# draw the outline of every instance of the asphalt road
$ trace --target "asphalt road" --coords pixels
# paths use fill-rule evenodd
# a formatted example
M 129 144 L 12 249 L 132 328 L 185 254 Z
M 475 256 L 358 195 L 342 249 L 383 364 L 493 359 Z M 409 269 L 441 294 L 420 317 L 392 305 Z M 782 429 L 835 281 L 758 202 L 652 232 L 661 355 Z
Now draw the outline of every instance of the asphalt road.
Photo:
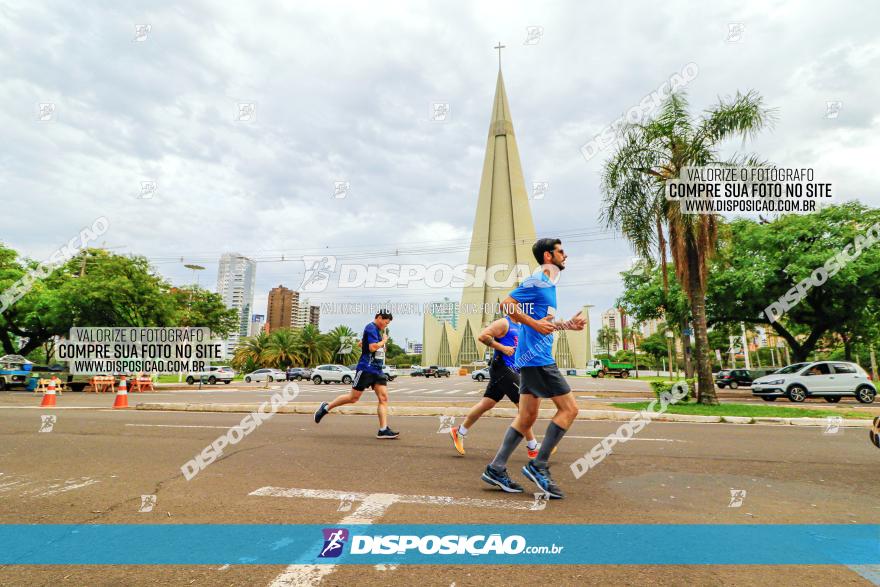
M 436 417 L 397 417 L 391 423 L 402 435 L 397 441 L 375 441 L 375 417 L 331 415 L 318 426 L 303 415 L 276 415 L 189 482 L 182 477 L 180 466 L 240 419 L 242 414 L 161 412 L 96 408 L 41 410 L 21 404 L 22 394 L 4 394 L 0 399 L 0 514 L 3 523 L 296 523 L 335 524 L 359 511 L 359 503 L 345 505 L 332 492 L 450 497 L 450 504 L 395 503 L 370 519 L 381 523 L 880 523 L 880 452 L 867 442 L 865 430 L 842 429 L 837 435 L 823 434 L 823 429 L 782 426 L 653 423 L 578 481 L 567 466 L 619 425 L 612 422 L 578 420 L 555 456 L 555 476 L 569 496 L 535 511 L 529 509 L 531 495 L 505 496 L 483 484 L 478 478 L 509 422 L 492 417 L 479 422 L 468 437 L 466 457 L 455 454 Z M 595 566 L 487 567 L 474 565 L 423 567 L 338 566 L 304 584 L 339 585 L 514 585 L 528 583 L 567 585 L 645 584 L 650 585 L 869 585 L 869 570 L 835 566 Z M 298 567 L 198 566 L 2 567 L 1 585 L 264 585 L 301 584 L 312 571 Z M 151 512 L 140 512 L 143 495 L 156 495 L 156 505 Z M 39 432 L 44 414 L 57 416 L 51 432 Z M 747 491 L 740 507 L 730 507 L 732 489 Z M 503 501 L 504 506 L 484 507 L 467 499 Z M 512 471 L 526 461 L 524 449 L 511 460 Z M 58 403 L 80 402 L 79 394 L 65 394 Z M 134 545 L 94 545 L 98 548 L 150 548 Z M 303 494 L 302 489 L 319 490 L 325 499 Z M 111 397 L 90 395 L 89 403 Z M 538 424 L 539 436 L 547 421 Z

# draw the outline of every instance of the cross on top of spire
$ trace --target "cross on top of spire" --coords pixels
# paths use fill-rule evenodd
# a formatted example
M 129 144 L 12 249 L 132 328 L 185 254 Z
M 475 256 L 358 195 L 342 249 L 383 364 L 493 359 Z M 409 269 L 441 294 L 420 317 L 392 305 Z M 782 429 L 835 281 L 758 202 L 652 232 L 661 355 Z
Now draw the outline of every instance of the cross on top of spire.
M 502 45 L 500 41 L 499 41 L 497 46 L 493 47 L 498 51 L 499 71 L 501 67 L 501 49 L 506 48 L 506 46 Z

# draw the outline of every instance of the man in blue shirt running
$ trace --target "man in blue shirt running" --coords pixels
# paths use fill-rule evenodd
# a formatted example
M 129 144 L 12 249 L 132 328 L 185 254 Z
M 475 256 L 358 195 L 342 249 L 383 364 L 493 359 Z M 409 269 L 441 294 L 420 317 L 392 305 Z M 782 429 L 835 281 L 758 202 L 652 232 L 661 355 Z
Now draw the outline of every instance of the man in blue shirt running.
M 372 322 L 366 325 L 361 340 L 361 356 L 356 368 L 356 372 L 350 393 L 339 396 L 330 403 L 323 402 L 314 414 L 315 423 L 320 423 L 321 419 L 332 409 L 343 405 L 355 403 L 359 400 L 364 390 L 371 386 L 376 395 L 378 402 L 377 414 L 380 428 L 376 436 L 379 439 L 396 439 L 400 434 L 390 428 L 387 423 L 387 406 L 388 402 L 387 385 L 387 378 L 383 371 L 385 354 L 388 336 L 385 330 L 393 318 L 391 313 L 386 311 L 379 311 Z
M 566 256 L 559 239 L 539 239 L 531 249 L 540 267 L 502 302 L 502 308 L 513 320 L 521 325 L 514 363 L 520 370 L 520 392 L 519 413 L 508 430 L 495 458 L 487 467 L 481 478 L 486 482 L 512 494 L 522 492 L 524 488 L 508 477 L 506 465 L 510 456 L 536 421 L 542 399 L 550 398 L 558 409 L 544 435 L 537 457 L 524 466 L 521 472 L 551 498 L 560 499 L 565 495 L 550 477 L 548 459 L 577 416 L 578 407 L 567 382 L 562 376 L 552 356 L 553 332 L 557 330 L 583 330 L 586 321 L 579 312 L 569 321 L 556 320 L 556 282 L 560 273 L 565 267 Z

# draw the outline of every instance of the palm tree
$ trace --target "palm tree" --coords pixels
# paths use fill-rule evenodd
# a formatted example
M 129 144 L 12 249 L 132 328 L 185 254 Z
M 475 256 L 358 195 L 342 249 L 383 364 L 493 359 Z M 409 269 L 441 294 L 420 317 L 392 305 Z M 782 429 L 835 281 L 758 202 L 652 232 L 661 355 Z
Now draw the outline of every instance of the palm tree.
M 360 339 L 360 338 L 354 330 L 345 325 L 340 325 L 325 334 L 326 339 L 334 352 L 333 360 L 346 365 L 354 361 L 360 355 L 360 348 L 357 343 L 353 344 L 351 343 Z
M 298 331 L 298 353 L 304 366 L 311 367 L 330 361 L 334 350 L 329 349 L 326 338 L 322 336 L 318 328 L 311 324 L 307 324 L 306 326 Z
M 597 345 L 600 349 L 604 349 L 606 354 L 610 354 L 611 347 L 619 343 L 619 335 L 617 330 L 606 326 L 601 328 L 597 332 Z
M 638 358 L 637 337 L 641 336 L 641 334 L 638 325 L 634 324 L 634 325 L 623 328 L 623 339 L 632 342 L 633 353 L 635 366 L 635 377 L 638 378 Z
M 291 366 L 301 366 L 303 363 L 300 353 L 299 337 L 296 331 L 289 328 L 280 328 L 270 333 L 268 343 L 264 349 L 261 357 L 265 365 L 280 369 L 285 369 Z
M 711 370 L 707 332 L 705 294 L 709 261 L 715 250 L 719 218 L 714 214 L 682 214 L 678 203 L 665 201 L 666 181 L 679 177 L 683 167 L 713 165 L 764 165 L 755 156 L 737 156 L 728 161 L 720 160 L 717 151 L 719 143 L 738 136 L 744 139 L 773 124 L 774 112 L 763 107 L 763 99 L 755 92 L 751 91 L 728 99 L 722 99 L 695 122 L 688 115 L 688 103 L 684 94 L 675 92 L 665 101 L 657 118 L 645 124 L 633 124 L 623 128 L 621 145 L 605 166 L 602 186 L 604 197 L 603 215 L 609 227 L 619 229 L 631 243 L 638 254 L 646 258 L 651 255 L 654 245 L 659 246 L 663 274 L 665 279 L 665 243 L 663 229 L 665 224 L 676 276 L 688 298 L 694 323 L 699 403 L 717 404 Z
M 248 372 L 260 367 L 262 364 L 263 354 L 270 341 L 269 335 L 263 331 L 254 336 L 241 339 L 235 350 L 231 362 L 232 366 L 240 371 Z

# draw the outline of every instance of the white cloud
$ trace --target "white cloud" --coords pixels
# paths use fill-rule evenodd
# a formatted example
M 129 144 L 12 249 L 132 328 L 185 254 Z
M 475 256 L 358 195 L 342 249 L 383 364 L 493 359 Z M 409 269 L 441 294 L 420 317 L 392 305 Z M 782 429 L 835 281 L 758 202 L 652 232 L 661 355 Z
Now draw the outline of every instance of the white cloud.
M 780 165 L 815 166 L 840 198 L 880 205 L 879 179 L 870 171 L 878 145 L 878 48 L 872 6 L 778 2 L 669 3 L 650 5 L 457 1 L 444 3 L 221 4 L 117 3 L 112 8 L 6 3 L 0 11 L 0 68 L 0 117 L 5 139 L 0 149 L 0 187 L 4 216 L 3 241 L 38 259 L 99 214 L 112 221 L 107 242 L 154 259 L 162 273 L 180 284 L 191 279 L 179 260 L 208 265 L 201 283 L 213 283 L 218 255 L 231 249 L 259 258 L 255 312 L 262 313 L 270 286 L 298 285 L 302 266 L 289 258 L 319 250 L 348 251 L 389 250 L 415 242 L 452 240 L 463 245 L 447 262 L 463 261 L 474 215 L 497 65 L 494 46 L 500 38 L 506 46 L 502 60 L 526 181 L 549 181 L 547 197 L 531 204 L 540 235 L 596 228 L 600 203 L 598 174 L 603 155 L 586 163 L 577 148 L 688 62 L 697 62 L 701 73 L 688 87 L 694 113 L 736 90 L 757 89 L 780 113 L 779 124 L 748 147 Z M 603 281 L 628 267 L 631 254 L 624 242 L 584 240 L 566 246 L 574 261 L 565 279 Z M 562 298 L 609 308 L 620 286 L 602 283 L 561 289 Z M 450 102 L 450 120 L 438 124 L 427 119 L 431 102 Z M 421 337 L 420 319 L 394 321 L 397 336 Z M 37 102 L 56 103 L 57 121 L 45 124 L 35 121 Z M 256 122 L 235 122 L 238 102 L 256 102 Z M 152 200 L 137 198 L 143 180 L 156 180 L 160 190 Z M 539 44 L 523 45 L 527 25 L 545 29 Z M 729 22 L 744 23 L 741 42 L 726 42 Z M 826 100 L 844 102 L 838 119 L 824 118 Z M 351 182 L 347 198 L 332 199 L 335 180 Z M 134 42 L 135 23 L 152 25 L 144 42 Z M 46 217 L 52 230 L 34 229 Z

